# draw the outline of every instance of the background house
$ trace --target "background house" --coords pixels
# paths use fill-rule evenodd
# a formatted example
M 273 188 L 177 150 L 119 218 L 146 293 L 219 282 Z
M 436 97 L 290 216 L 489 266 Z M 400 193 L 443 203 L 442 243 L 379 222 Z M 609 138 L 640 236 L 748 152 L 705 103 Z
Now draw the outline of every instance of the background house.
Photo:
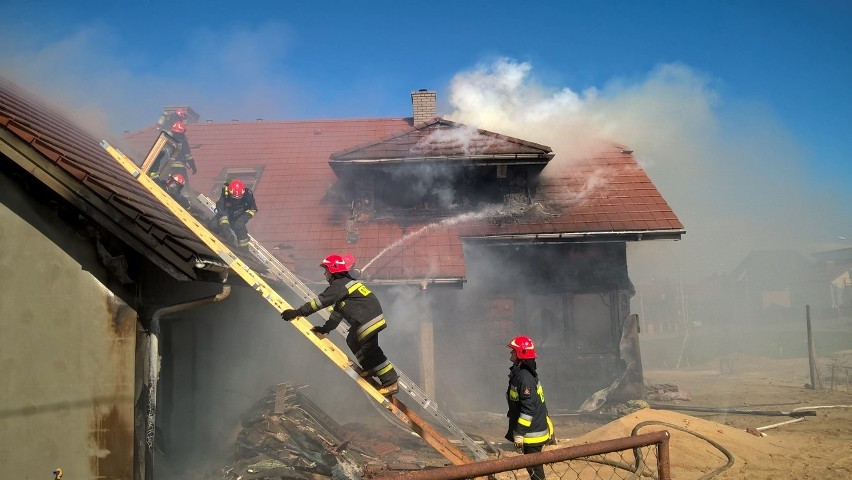
M 706 277 L 696 282 L 684 283 L 669 281 L 638 285 L 636 301 L 644 332 L 642 339 L 645 366 L 666 367 L 702 363 L 732 353 L 741 353 L 784 358 L 806 355 L 806 305 L 813 323 L 816 344 L 826 351 L 843 350 L 848 340 L 847 334 L 840 334 L 835 323 L 844 317 L 843 302 L 848 290 L 848 273 L 852 262 L 848 258 L 849 248 L 812 254 L 812 259 L 792 250 L 765 250 L 749 252 L 731 271 Z
M 324 287 L 318 262 L 330 252 L 352 253 L 384 304 L 392 326 L 381 340 L 392 360 L 453 411 L 503 410 L 502 386 L 508 364 L 507 341 L 516 334 L 529 334 L 539 342 L 542 371 L 552 409 L 573 409 L 592 392 L 610 384 L 623 368 L 618 346 L 633 290 L 627 269 L 626 242 L 679 238 L 684 228 L 625 146 L 607 144 L 580 161 L 564 162 L 546 146 L 434 117 L 434 92 L 412 92 L 412 118 L 297 121 L 196 122 L 186 129 L 200 172 L 191 178 L 191 187 L 216 199 L 225 179 L 240 176 L 254 190 L 260 210 L 249 231 L 313 288 Z M 12 274 L 1 280 L 21 308 L 3 316 L 2 362 L 18 367 L 3 371 L 9 393 L 2 401 L 4 436 L 29 427 L 34 413 L 43 426 L 72 415 L 77 423 L 63 438 L 36 438 L 50 458 L 2 458 L 18 472 L 34 461 L 72 463 L 105 478 L 130 478 L 126 458 L 135 457 L 135 478 L 153 477 L 157 448 L 169 452 L 169 469 L 226 446 L 238 416 L 270 384 L 286 381 L 308 385 L 321 406 L 344 417 L 363 415 L 357 387 L 278 319 L 277 313 L 237 278 L 230 278 L 220 261 L 98 146 L 99 134 L 85 131 L 71 114 L 62 113 L 5 80 L 0 83 L 0 106 L 4 224 L 17 225 L 4 237 L 4 251 L 24 252 L 45 245 L 34 256 L 5 254 L 3 267 L 33 274 L 33 287 Z M 154 125 L 114 142 L 135 159 L 142 160 L 156 137 Z M 104 362 L 125 367 L 119 372 L 96 367 Z M 39 259 L 54 267 L 33 270 Z M 79 297 L 94 298 L 91 308 Z M 93 440 L 98 450 L 84 450 Z

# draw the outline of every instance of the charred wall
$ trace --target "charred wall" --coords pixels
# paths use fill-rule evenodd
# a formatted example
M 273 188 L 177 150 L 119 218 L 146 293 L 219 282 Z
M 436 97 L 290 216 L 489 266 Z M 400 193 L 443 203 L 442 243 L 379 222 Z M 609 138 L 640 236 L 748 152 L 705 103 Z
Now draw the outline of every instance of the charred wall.
M 436 313 L 436 355 L 438 372 L 448 372 L 444 387 L 449 398 L 455 397 L 463 405 L 487 405 L 491 408 L 502 408 L 506 370 L 509 366 L 507 342 L 516 335 L 527 335 L 537 341 L 540 373 L 552 408 L 575 409 L 588 396 L 611 383 L 619 372 L 619 343 L 622 326 L 629 312 L 629 300 L 633 292 L 627 273 L 626 252 L 624 243 L 512 244 L 489 246 L 466 243 L 464 248 L 469 281 L 461 292 L 437 292 L 433 298 L 432 306 Z M 467 371 L 458 371 L 453 362 L 464 365 Z
M 339 188 L 335 189 L 333 201 L 351 207 L 357 216 L 377 217 L 426 216 L 456 214 L 478 208 L 483 205 L 502 204 L 509 196 L 516 200 L 524 197 L 528 203 L 535 193 L 541 165 L 464 165 L 460 163 L 440 164 L 419 162 L 408 165 L 361 167 L 346 170 L 339 174 Z

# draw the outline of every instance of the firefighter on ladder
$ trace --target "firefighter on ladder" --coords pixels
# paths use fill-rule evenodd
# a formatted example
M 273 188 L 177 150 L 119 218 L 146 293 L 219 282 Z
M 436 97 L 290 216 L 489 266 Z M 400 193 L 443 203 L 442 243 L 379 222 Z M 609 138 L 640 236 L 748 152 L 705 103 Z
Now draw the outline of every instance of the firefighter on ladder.
M 553 443 L 553 425 L 547 411 L 543 389 L 539 381 L 536 369 L 536 355 L 534 343 L 528 336 L 517 336 L 507 346 L 511 349 L 510 356 L 512 363 L 509 375 L 509 384 L 506 394 L 508 409 L 509 426 L 505 438 L 513 442 L 516 449 L 525 454 L 541 452 L 545 444 Z M 543 465 L 527 468 L 532 480 L 543 480 L 545 477 Z
M 320 265 L 324 271 L 325 277 L 329 285 L 316 299 L 306 303 L 297 309 L 284 310 L 281 315 L 283 320 L 290 321 L 299 316 L 305 317 L 324 308 L 329 308 L 330 316 L 324 325 L 312 327 L 312 331 L 317 334 L 326 335 L 336 328 L 343 319 L 350 326 L 346 340 L 347 345 L 355 356 L 362 370 L 362 377 L 369 379 L 376 376 L 380 382 L 379 393 L 385 396 L 392 396 L 398 392 L 398 374 L 393 365 L 386 357 L 378 342 L 378 333 L 387 327 L 381 306 L 375 294 L 362 282 L 353 278 L 350 270 L 354 261 L 348 255 L 349 261 L 341 255 L 333 254 L 326 257 Z
M 158 129 L 167 133 L 178 143 L 174 152 L 164 153 L 156 161 L 154 167 L 150 169 L 149 175 L 156 180 L 162 175 L 174 173 L 181 174 L 186 179 L 188 175 L 188 169 L 191 169 L 192 173 L 196 174 L 197 170 L 188 140 L 186 136 L 187 114 L 185 109 L 179 108 L 171 112 L 164 112 L 157 123 Z M 169 161 L 168 165 L 160 165 L 164 161 Z
M 186 183 L 185 177 L 179 173 L 170 173 L 165 182 L 157 181 L 163 189 L 167 193 L 179 204 L 185 209 L 191 213 L 192 213 L 192 205 L 190 199 L 182 195 L 182 190 Z
M 258 210 L 252 191 L 239 179 L 231 179 L 223 189 L 222 194 L 216 204 L 216 217 L 221 233 L 230 238 L 230 231 L 235 236 L 237 247 L 244 249 L 248 247 L 250 240 L 246 225 L 256 214 Z

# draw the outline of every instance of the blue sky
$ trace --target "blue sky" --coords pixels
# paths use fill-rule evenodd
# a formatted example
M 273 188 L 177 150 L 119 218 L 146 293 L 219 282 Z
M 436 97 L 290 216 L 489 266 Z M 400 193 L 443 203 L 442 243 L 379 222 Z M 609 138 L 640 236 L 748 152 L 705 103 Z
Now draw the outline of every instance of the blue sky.
M 423 87 L 438 91 L 439 113 L 469 124 L 551 145 L 558 154 L 573 148 L 565 129 L 593 129 L 629 146 L 685 224 L 689 233 L 677 248 L 678 270 L 691 264 L 697 276 L 730 269 L 747 251 L 757 248 L 794 248 L 804 252 L 852 246 L 852 224 L 852 162 L 845 151 L 852 129 L 852 1 L 724 1 L 354 2 L 152 2 L 45 1 L 5 2 L 0 74 L 77 111 L 95 128 L 119 134 L 154 122 L 164 104 L 191 104 L 206 120 L 394 117 L 410 116 L 410 92 Z M 637 252 L 635 264 L 648 266 L 660 263 L 651 256 L 645 262 Z

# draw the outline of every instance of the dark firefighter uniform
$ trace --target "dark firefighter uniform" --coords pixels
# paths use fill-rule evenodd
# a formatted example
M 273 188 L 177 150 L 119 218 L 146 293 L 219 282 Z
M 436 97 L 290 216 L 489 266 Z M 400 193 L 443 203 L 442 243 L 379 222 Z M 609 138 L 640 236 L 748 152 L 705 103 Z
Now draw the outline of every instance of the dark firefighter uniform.
M 239 247 L 247 247 L 250 241 L 246 225 L 248 221 L 256 215 L 258 209 L 252 192 L 249 188 L 245 188 L 243 195 L 239 198 L 233 197 L 229 192 L 228 188 L 223 188 L 222 194 L 216 204 L 216 218 L 220 226 L 229 226 L 233 231 L 236 236 Z
M 192 204 L 189 198 L 183 196 L 181 192 L 183 185 L 173 180 L 169 180 L 163 181 L 159 179 L 156 181 L 166 193 L 168 193 L 178 204 L 192 214 L 193 209 Z
M 378 344 L 378 333 L 387 327 L 382 308 L 377 298 L 367 286 L 360 281 L 354 279 L 346 272 L 333 274 L 328 286 L 316 299 L 302 305 L 297 311 L 300 316 L 305 317 L 324 308 L 328 309 L 331 315 L 323 326 L 314 328 L 315 332 L 326 334 L 335 329 L 343 319 L 350 327 L 346 340 L 348 346 L 355 356 L 362 369 L 365 377 L 377 377 L 383 387 L 394 384 L 398 378 L 398 374 Z
M 526 360 L 510 367 L 509 384 L 506 394 L 508 405 L 509 428 L 504 438 L 512 442 L 515 436 L 523 436 L 523 447 L 524 453 L 532 453 L 541 451 L 543 446 L 551 441 L 554 429 L 546 407 L 543 388 L 539 382 L 535 364 L 535 360 Z M 544 479 L 543 467 L 539 466 L 531 469 L 530 474 L 533 479 L 537 478 Z
M 168 173 L 180 173 L 188 179 L 188 169 L 191 169 L 192 173 L 196 174 L 197 170 L 188 140 L 185 133 L 185 124 L 181 130 L 178 126 L 172 131 L 172 135 L 178 143 L 178 147 L 172 157 L 171 164 Z
M 178 144 L 173 152 L 163 150 L 155 161 L 154 165 L 149 171 L 149 176 L 155 179 L 161 177 L 166 178 L 170 174 L 181 174 L 188 180 L 188 168 L 194 174 L 198 173 L 186 134 L 186 125 L 185 112 L 182 116 L 176 112 L 164 112 L 157 123 L 158 129 L 169 134 Z

